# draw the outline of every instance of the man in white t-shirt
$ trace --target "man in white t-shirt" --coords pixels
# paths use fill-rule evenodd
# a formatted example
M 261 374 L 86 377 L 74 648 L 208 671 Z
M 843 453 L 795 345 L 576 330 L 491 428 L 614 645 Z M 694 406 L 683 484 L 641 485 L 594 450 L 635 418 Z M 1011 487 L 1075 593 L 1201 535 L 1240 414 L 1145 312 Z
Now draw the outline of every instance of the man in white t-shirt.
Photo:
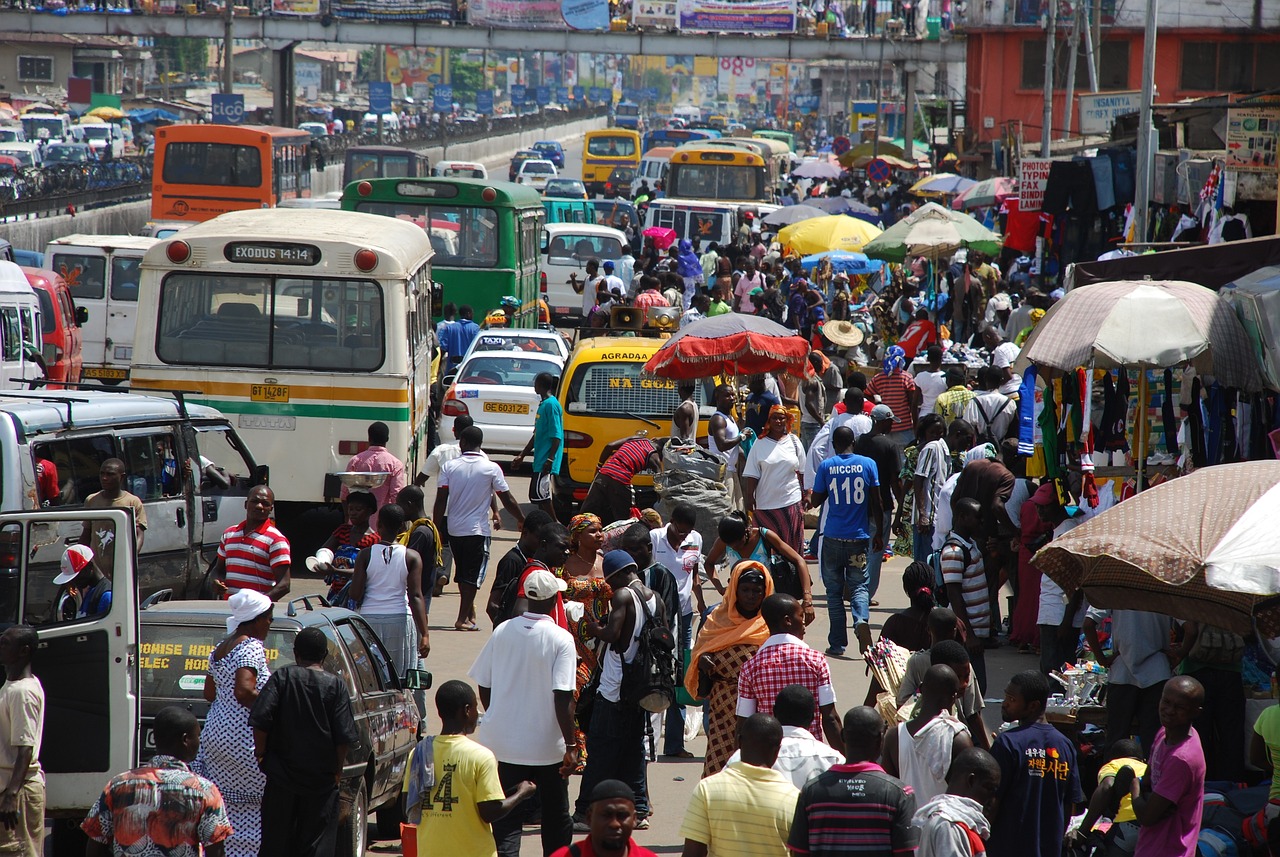
M 1018 392 L 1021 385 L 1021 376 L 1013 372 L 1012 367 L 1017 360 L 1020 353 L 1018 346 L 1005 340 L 1003 332 L 999 326 L 993 324 L 984 329 L 982 334 L 984 343 L 991 356 L 991 365 L 1002 372 L 1002 380 L 998 391 L 1005 395 L 1012 395 Z
M 921 404 L 918 414 L 921 419 L 926 415 L 933 412 L 938 396 L 948 388 L 946 381 L 946 374 L 941 367 L 943 355 L 943 350 L 939 344 L 929 345 L 926 351 L 927 366 L 914 374 L 916 385 L 921 393 Z
M 495 495 L 517 522 L 517 529 L 522 528 L 524 519 L 521 509 L 512 496 L 500 466 L 490 460 L 482 451 L 483 433 L 479 427 L 472 425 L 459 434 L 460 455 L 442 466 L 433 511 L 433 522 L 442 534 L 447 534 L 454 557 L 460 594 L 459 612 L 454 630 L 476 631 L 475 596 L 487 570 L 491 532 L 490 506 Z
M 573 636 L 551 617 L 559 595 L 567 583 L 540 566 L 530 571 L 522 582 L 529 610 L 497 626 L 468 673 L 477 682 L 484 711 L 475 739 L 494 753 L 503 790 L 511 793 L 522 780 L 535 783 L 541 804 L 541 836 L 544 855 L 571 844 L 572 823 L 569 811 L 567 779 L 576 764 L 577 748 L 572 712 L 577 660 Z M 523 812 L 515 811 L 493 824 L 499 857 L 519 857 Z M 556 539 L 560 557 L 568 556 L 568 530 L 553 524 L 543 529 L 544 539 Z
M 612 294 L 621 296 L 626 293 L 626 287 L 623 280 L 615 274 L 615 263 L 611 260 L 606 260 L 603 264 L 603 283 L 607 291 Z
M 978 373 L 978 379 L 981 390 L 965 407 L 963 419 L 972 424 L 978 440 L 999 443 L 1008 437 L 1017 417 L 1018 403 L 999 389 L 1004 382 L 1004 372 L 994 366 L 981 367 Z

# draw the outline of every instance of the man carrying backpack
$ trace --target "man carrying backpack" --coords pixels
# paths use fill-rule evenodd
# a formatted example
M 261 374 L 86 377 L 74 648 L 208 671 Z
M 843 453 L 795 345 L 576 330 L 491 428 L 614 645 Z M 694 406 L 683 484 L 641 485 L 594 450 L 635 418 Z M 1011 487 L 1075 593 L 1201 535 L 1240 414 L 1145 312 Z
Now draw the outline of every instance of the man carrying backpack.
M 1002 440 L 1009 436 L 1011 427 L 1016 425 L 1017 403 L 1011 398 L 998 390 L 1003 382 L 1003 370 L 988 366 L 980 369 L 977 374 L 980 391 L 965 407 L 963 418 L 974 426 L 978 443 L 991 443 L 998 448 Z
M 603 575 L 613 592 L 606 626 L 587 619 L 586 632 L 606 644 L 601 656 L 599 682 L 586 730 L 587 758 L 574 819 L 575 829 L 586 830 L 590 796 L 599 782 L 615 777 L 629 785 L 636 795 L 637 829 L 648 829 L 649 806 L 645 767 L 644 737 L 650 714 L 635 701 L 632 676 L 664 655 L 670 660 L 670 701 L 674 699 L 674 641 L 661 599 L 639 581 L 636 561 L 626 551 L 612 550 L 603 557 Z M 664 632 L 671 647 L 665 652 L 655 651 L 654 640 Z

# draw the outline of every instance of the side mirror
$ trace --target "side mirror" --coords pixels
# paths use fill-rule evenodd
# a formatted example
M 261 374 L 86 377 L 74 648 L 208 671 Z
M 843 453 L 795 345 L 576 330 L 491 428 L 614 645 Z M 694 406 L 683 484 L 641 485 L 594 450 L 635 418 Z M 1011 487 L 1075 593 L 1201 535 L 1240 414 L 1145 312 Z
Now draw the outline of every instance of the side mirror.
M 432 281 L 431 292 L 431 299 L 432 307 L 438 307 L 443 305 L 444 299 L 444 287 L 442 283 L 437 281 Z
M 265 464 L 257 466 L 254 472 L 254 485 L 265 485 L 269 484 L 269 466 Z
M 86 307 L 76 307 L 75 316 L 75 320 L 78 327 L 88 322 L 89 317 L 89 313 Z
M 426 690 L 432 688 L 433 677 L 430 671 L 419 669 L 407 669 L 402 682 L 404 688 L 410 690 Z

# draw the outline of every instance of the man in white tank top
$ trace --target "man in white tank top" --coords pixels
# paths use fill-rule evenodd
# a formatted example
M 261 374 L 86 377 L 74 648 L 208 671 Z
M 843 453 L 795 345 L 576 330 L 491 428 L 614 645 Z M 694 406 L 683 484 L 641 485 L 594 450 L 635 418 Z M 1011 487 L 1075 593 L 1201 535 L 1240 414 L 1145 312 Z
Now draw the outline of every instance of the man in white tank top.
M 607 624 L 602 626 L 588 619 L 587 633 L 604 643 L 599 687 L 587 731 L 587 759 L 574 818 L 575 824 L 584 823 L 589 806 L 587 799 L 596 785 L 606 779 L 618 779 L 628 784 L 636 794 L 636 811 L 639 829 L 647 829 L 650 807 L 647 790 L 644 736 L 648 713 L 639 707 L 621 700 L 622 664 L 632 662 L 638 651 L 640 634 L 649 615 L 656 621 L 667 621 L 662 603 L 655 593 L 639 581 L 636 561 L 624 550 L 612 550 L 603 557 L 604 577 L 613 590 Z
M 696 439 L 699 422 L 699 408 L 695 399 L 696 389 L 696 383 L 691 381 L 682 381 L 678 386 L 678 391 L 681 401 L 674 412 L 671 429 L 671 436 L 681 443 L 692 444 Z
M 723 456 L 726 460 L 728 481 L 731 499 L 735 506 L 739 506 L 742 497 L 739 477 L 739 467 L 741 434 L 732 416 L 735 400 L 734 390 L 729 384 L 721 384 L 714 390 L 713 399 L 716 410 L 709 422 L 707 444 L 710 450 Z
M 947 791 L 946 776 L 953 758 L 973 744 L 967 727 L 952 715 L 951 710 L 961 693 L 960 680 L 950 667 L 942 664 L 930 667 L 921 684 L 921 692 L 916 717 L 897 726 L 895 731 L 886 736 L 881 764 L 887 774 L 898 777 L 911 787 L 922 804 Z

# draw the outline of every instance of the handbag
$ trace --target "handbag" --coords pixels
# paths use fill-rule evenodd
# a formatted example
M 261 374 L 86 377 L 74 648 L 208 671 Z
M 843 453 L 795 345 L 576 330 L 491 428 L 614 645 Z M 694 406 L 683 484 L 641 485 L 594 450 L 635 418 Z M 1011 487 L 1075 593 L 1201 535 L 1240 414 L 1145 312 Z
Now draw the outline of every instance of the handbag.
M 692 648 L 683 648 L 680 653 L 681 661 L 681 667 L 676 687 L 676 704 L 682 706 L 697 706 L 701 704 L 699 700 L 694 699 L 689 693 L 684 684 L 684 677 L 688 672 L 692 658 Z
M 790 595 L 798 600 L 803 599 L 803 591 L 799 571 L 791 561 L 775 553 L 765 541 L 769 569 L 774 585 L 774 592 Z M 759 529 L 760 538 L 764 540 L 768 531 L 764 528 Z
M 585 735 L 588 731 L 591 718 L 598 692 L 601 674 L 601 670 L 598 666 L 592 673 L 588 681 L 580 691 L 575 711 L 575 717 L 580 731 Z

